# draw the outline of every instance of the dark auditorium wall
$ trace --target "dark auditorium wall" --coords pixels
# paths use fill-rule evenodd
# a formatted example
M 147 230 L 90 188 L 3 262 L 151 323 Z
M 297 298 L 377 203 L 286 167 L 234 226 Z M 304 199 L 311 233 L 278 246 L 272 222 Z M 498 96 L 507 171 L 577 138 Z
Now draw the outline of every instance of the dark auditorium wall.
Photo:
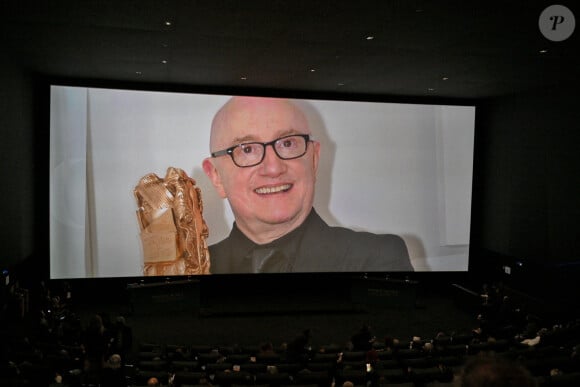
M 472 238 L 475 246 L 510 256 L 541 262 L 580 261 L 577 220 L 580 216 L 580 190 L 578 182 L 580 174 L 580 158 L 578 154 L 580 113 L 573 85 L 564 90 L 557 88 L 492 99 L 478 105 L 476 120 L 476 146 L 473 229 Z M 0 76 L 2 80 L 0 122 L 1 133 L 0 150 L 0 212 L 0 265 L 5 268 L 18 263 L 33 255 L 38 255 L 34 261 L 38 264 L 48 253 L 48 151 L 47 116 L 42 109 L 47 109 L 48 95 L 46 86 L 30 75 L 21 66 L 0 60 Z
M 35 178 L 39 168 L 44 168 L 48 171 L 48 165 L 35 165 L 35 144 L 34 137 L 36 120 L 34 83 L 32 78 L 22 67 L 11 63 L 7 59 L 0 61 L 0 78 L 1 82 L 0 95 L 0 179 L 0 265 L 4 268 L 9 268 L 32 255 L 35 247 L 35 237 L 34 232 L 37 215 L 35 205 L 35 190 L 42 190 L 47 193 L 46 187 L 39 187 Z
M 580 213 L 580 159 L 579 155 L 580 135 L 580 118 L 577 94 L 578 88 L 571 85 L 566 88 L 557 87 L 489 100 L 478 107 L 476 121 L 476 168 L 474 190 L 474 218 L 479 219 L 475 227 L 478 244 L 483 248 L 539 266 L 579 261 L 580 242 L 578 236 Z

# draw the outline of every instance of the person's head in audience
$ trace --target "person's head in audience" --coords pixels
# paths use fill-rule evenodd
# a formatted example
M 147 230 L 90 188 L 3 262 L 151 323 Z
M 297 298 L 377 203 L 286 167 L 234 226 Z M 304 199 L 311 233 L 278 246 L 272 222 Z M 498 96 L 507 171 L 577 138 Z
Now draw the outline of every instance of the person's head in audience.
M 99 334 L 103 334 L 105 330 L 104 322 L 101 314 L 95 314 L 91 316 L 91 317 L 88 324 L 87 330 L 93 333 Z
M 51 385 L 54 385 L 63 384 L 63 378 L 61 374 L 60 373 L 56 373 L 54 379 L 54 383 Z
M 538 386 L 530 372 L 521 365 L 513 363 L 508 359 L 491 356 L 479 356 L 466 363 L 459 378 L 461 387 L 502 387 L 506 386 L 533 387 Z
M 410 346 L 414 349 L 418 349 L 422 347 L 423 345 L 421 337 L 417 336 L 413 336 L 411 340 Z
M 124 316 L 120 315 L 118 316 L 117 316 L 115 320 L 115 324 L 118 326 L 126 326 L 126 320 Z
M 150 377 L 147 382 L 147 386 L 160 386 L 160 384 L 159 380 L 155 377 Z
M 260 354 L 263 355 L 274 354 L 275 352 L 273 345 L 271 342 L 262 342 L 260 346 Z
M 395 350 L 399 344 L 399 340 L 396 338 L 390 336 L 386 336 L 384 340 L 385 348 L 387 350 Z
M 107 366 L 112 369 L 118 369 L 120 368 L 122 364 L 122 360 L 120 355 L 118 354 L 112 354 L 109 358 L 107 362 Z
M 247 97 L 232 97 L 216 114 L 212 123 L 210 141 L 210 148 L 213 156 L 203 160 L 203 168 L 221 197 L 228 199 L 238 227 L 249 239 L 259 244 L 268 243 L 286 234 L 300 226 L 308 216 L 313 206 L 315 184 L 320 152 L 320 143 L 309 138 L 312 133 L 304 113 L 289 100 L 273 98 Z M 247 143 L 245 147 L 235 146 L 241 143 Z M 261 144 L 270 143 L 273 148 Z M 250 143 L 255 143 L 255 147 L 249 147 Z

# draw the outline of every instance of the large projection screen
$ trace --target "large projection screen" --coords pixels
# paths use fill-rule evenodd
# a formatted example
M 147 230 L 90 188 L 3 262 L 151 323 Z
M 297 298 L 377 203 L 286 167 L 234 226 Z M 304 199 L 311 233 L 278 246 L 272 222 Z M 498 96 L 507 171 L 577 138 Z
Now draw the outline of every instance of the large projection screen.
M 133 189 L 142 176 L 152 172 L 162 177 L 170 166 L 180 168 L 197 181 L 204 201 L 204 216 L 210 231 L 208 244 L 216 243 L 228 235 L 233 222 L 233 216 L 226 201 L 218 196 L 201 167 L 202 160 L 209 155 L 209 135 L 213 115 L 231 97 L 222 95 L 105 89 L 53 85 L 51 89 L 50 120 L 50 277 L 54 279 L 141 276 L 143 264 Z M 406 242 L 415 271 L 464 271 L 468 269 L 474 136 L 475 107 L 318 100 L 296 100 L 308 117 L 314 136 L 322 144 L 314 207 L 328 224 L 377 233 L 399 234 Z

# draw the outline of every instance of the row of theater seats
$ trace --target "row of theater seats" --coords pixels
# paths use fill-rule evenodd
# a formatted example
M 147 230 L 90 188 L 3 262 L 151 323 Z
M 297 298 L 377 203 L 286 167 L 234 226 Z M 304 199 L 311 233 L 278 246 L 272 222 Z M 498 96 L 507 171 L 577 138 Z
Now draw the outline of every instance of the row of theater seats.
M 402 342 L 390 350 L 379 344 L 373 345 L 377 360 L 372 364 L 373 372 L 366 372 L 367 352 L 349 350 L 333 345 L 322 346 L 298 358 L 290 356 L 286 350 L 278 348 L 268 353 L 261 353 L 259 347 L 235 347 L 204 345 L 180 345 L 153 343 L 142 343 L 125 368 L 125 373 L 131 386 L 144 386 L 151 377 L 157 377 L 165 386 L 171 381 L 178 387 L 210 384 L 214 386 L 246 386 L 250 385 L 289 386 L 307 385 L 328 386 L 333 378 L 351 381 L 361 387 L 371 381 L 379 385 L 452 385 L 452 378 L 458 374 L 466 362 L 482 353 L 492 352 L 505 359 L 521 364 L 535 376 L 539 386 L 580 385 L 580 360 L 570 355 L 570 347 L 560 342 L 556 345 L 540 344 L 534 347 L 523 345 L 515 340 L 502 339 L 479 342 L 471 334 L 433 338 L 431 351 L 425 351 L 425 340 Z M 33 351 L 23 349 L 19 352 L 11 351 L 10 358 L 16 363 L 22 365 L 12 379 L 17 380 L 27 379 L 32 380 L 47 380 L 42 375 L 53 369 L 69 370 L 83 367 L 75 361 L 80 357 L 80 347 L 64 347 L 60 344 L 37 345 Z M 5 366 L 1 373 L 5 377 L 17 370 Z M 342 366 L 337 368 L 338 353 L 342 353 Z M 549 376 L 554 369 L 560 371 L 559 375 Z
M 533 348 L 506 339 L 481 342 L 474 341 L 472 335 L 440 337 L 433 340 L 431 350 L 425 350 L 424 341 L 401 343 L 390 350 L 379 344 L 374 344 L 375 359 L 372 363 L 370 373 L 367 367 L 369 357 L 367 351 L 347 351 L 335 346 L 324 346 L 298 359 L 288 357 L 286 352 L 280 349 L 266 354 L 260 353 L 258 348 L 238 348 L 186 345 L 142 344 L 134 364 L 131 368 L 131 377 L 136 385 L 144 385 L 150 377 L 156 377 L 166 385 L 171 380 L 175 386 L 190 386 L 210 383 L 215 386 L 252 385 L 287 386 L 306 385 L 329 386 L 334 377 L 338 382 L 348 380 L 357 385 L 363 386 L 368 384 L 405 386 L 418 385 L 434 386 L 453 385 L 453 380 L 466 362 L 484 353 L 493 353 L 506 359 L 523 365 L 535 376 L 539 386 L 580 385 L 580 366 L 577 360 L 571 358 L 567 348 L 548 347 Z M 558 369 L 562 374 L 550 377 L 552 369 Z M 342 353 L 341 365 L 337 366 L 338 352 Z

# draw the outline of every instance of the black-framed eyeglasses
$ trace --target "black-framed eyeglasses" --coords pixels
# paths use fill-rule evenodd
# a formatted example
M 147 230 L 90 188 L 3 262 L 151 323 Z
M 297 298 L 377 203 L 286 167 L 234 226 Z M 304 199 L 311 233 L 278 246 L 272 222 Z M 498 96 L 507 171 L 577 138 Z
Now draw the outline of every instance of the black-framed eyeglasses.
M 307 152 L 308 144 L 311 140 L 310 134 L 296 134 L 282 137 L 269 142 L 249 142 L 236 145 L 229 148 L 211 153 L 212 158 L 226 155 L 230 155 L 235 165 L 242 168 L 255 166 L 261 163 L 264 159 L 266 152 L 266 147 L 271 145 L 278 158 L 285 160 L 295 159 L 301 157 Z

